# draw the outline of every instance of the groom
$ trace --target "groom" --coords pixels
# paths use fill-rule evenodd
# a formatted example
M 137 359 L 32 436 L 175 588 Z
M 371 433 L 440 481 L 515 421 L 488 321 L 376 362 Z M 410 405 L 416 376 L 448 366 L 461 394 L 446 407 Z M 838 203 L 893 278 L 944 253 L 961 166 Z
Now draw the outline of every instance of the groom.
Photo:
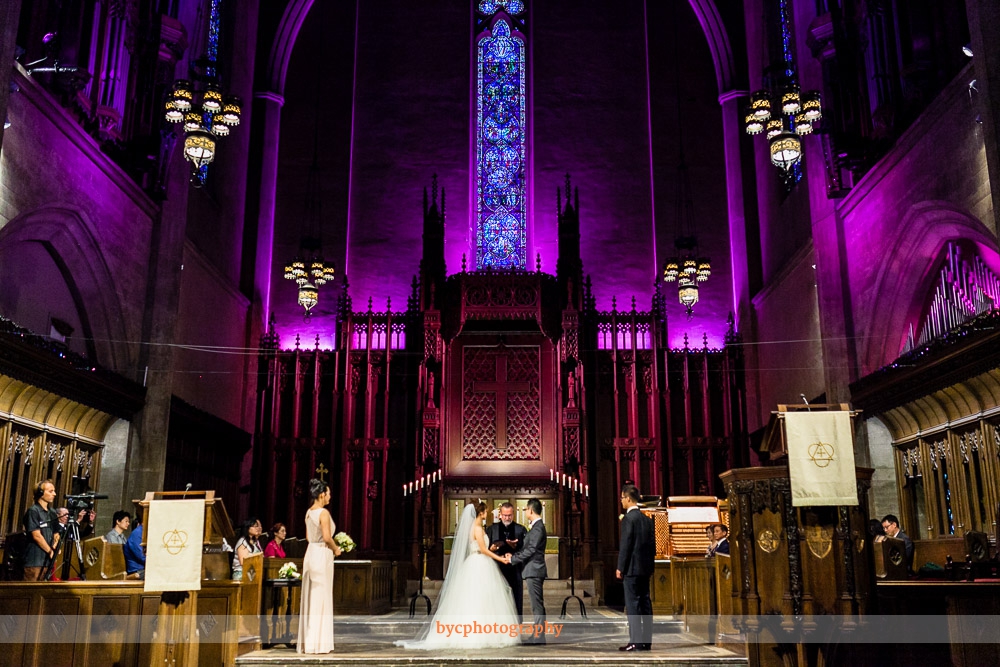
M 524 540 L 524 547 L 520 551 L 506 556 L 507 562 L 522 568 L 521 575 L 527 584 L 533 616 L 533 623 L 536 628 L 545 628 L 546 620 L 543 592 L 544 579 L 548 576 L 544 558 L 547 538 L 545 527 L 541 519 L 542 506 L 538 498 L 532 498 L 527 501 L 526 516 L 529 522 L 529 528 Z M 528 644 L 545 644 L 545 636 L 543 632 L 529 641 L 522 642 Z
M 514 507 L 510 502 L 504 502 L 499 509 L 500 521 L 494 523 L 487 528 L 486 533 L 490 550 L 500 556 L 516 553 L 523 549 L 527 532 L 525 528 L 514 521 Z M 511 589 L 519 620 L 523 620 L 523 588 L 521 572 L 520 568 L 510 564 L 499 564 L 501 572 Z

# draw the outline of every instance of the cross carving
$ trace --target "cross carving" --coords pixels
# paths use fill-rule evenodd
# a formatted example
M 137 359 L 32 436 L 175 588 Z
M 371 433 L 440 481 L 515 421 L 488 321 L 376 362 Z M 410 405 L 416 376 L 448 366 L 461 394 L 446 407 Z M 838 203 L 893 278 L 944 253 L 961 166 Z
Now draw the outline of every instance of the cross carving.
M 320 475 L 320 481 L 325 482 L 325 474 L 329 472 L 329 471 L 322 462 L 314 471 Z
M 496 397 L 496 449 L 507 449 L 507 398 L 509 393 L 529 392 L 530 388 L 530 383 L 522 381 L 507 381 L 507 355 L 496 355 L 496 378 L 494 382 L 477 381 L 473 382 L 472 392 L 493 392 Z

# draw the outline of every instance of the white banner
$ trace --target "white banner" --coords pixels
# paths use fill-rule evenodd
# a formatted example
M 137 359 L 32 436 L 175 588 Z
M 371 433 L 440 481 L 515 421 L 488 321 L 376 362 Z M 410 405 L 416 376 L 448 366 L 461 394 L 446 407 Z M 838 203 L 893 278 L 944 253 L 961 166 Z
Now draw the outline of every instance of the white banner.
M 854 452 L 850 413 L 846 411 L 818 411 L 814 412 L 788 412 L 784 413 L 793 507 L 804 506 L 858 505 Z
M 202 551 L 204 531 L 205 499 L 187 500 L 150 500 L 148 519 L 148 525 L 144 528 L 147 544 L 147 552 L 144 590 L 149 592 L 201 590 Z

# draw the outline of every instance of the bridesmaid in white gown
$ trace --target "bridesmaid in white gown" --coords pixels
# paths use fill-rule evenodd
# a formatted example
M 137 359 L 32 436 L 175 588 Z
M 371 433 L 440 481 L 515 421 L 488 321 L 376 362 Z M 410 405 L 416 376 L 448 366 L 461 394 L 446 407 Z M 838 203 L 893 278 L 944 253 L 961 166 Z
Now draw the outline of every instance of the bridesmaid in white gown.
M 334 625 L 333 592 L 334 556 L 342 553 L 333 540 L 335 526 L 325 506 L 329 504 L 331 495 L 329 486 L 321 480 L 313 479 L 310 483 L 310 492 L 313 502 L 305 517 L 308 544 L 303 561 L 299 630 L 297 653 L 319 654 L 332 652 L 334 648 Z
M 505 560 L 488 550 L 482 525 L 486 515 L 486 504 L 466 505 L 455 535 L 448 571 L 441 589 L 436 613 L 417 640 L 395 642 L 400 646 L 410 649 L 471 649 L 504 647 L 520 644 L 519 621 L 510 588 L 496 564 Z

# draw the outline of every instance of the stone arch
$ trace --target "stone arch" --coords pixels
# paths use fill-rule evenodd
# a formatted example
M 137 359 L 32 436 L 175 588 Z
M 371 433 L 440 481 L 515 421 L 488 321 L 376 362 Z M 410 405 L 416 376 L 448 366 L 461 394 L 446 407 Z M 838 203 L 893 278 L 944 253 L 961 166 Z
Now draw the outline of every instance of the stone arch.
M 287 6 L 279 24 L 269 56 L 266 77 L 270 92 L 283 96 L 287 71 L 298 34 L 315 0 L 292 0 Z M 687 0 L 702 28 L 711 54 L 720 96 L 732 89 L 735 68 L 732 50 L 727 30 L 713 0 Z
M 22 214 L 0 229 L 0 248 L 10 248 L 21 243 L 39 243 L 44 247 L 58 267 L 75 303 L 86 336 L 91 342 L 88 348 L 101 366 L 116 369 L 131 368 L 132 364 L 123 310 L 112 274 L 85 214 L 73 207 L 56 205 L 44 207 Z
M 985 225 L 965 210 L 943 201 L 925 201 L 911 206 L 900 222 L 897 240 L 875 278 L 871 312 L 879 315 L 872 318 L 868 338 L 861 343 L 862 374 L 868 374 L 897 358 L 907 323 L 918 317 L 923 306 L 926 292 L 935 276 L 936 262 L 947 241 L 964 240 L 975 244 L 984 260 L 995 268 L 998 261 L 996 240 Z

